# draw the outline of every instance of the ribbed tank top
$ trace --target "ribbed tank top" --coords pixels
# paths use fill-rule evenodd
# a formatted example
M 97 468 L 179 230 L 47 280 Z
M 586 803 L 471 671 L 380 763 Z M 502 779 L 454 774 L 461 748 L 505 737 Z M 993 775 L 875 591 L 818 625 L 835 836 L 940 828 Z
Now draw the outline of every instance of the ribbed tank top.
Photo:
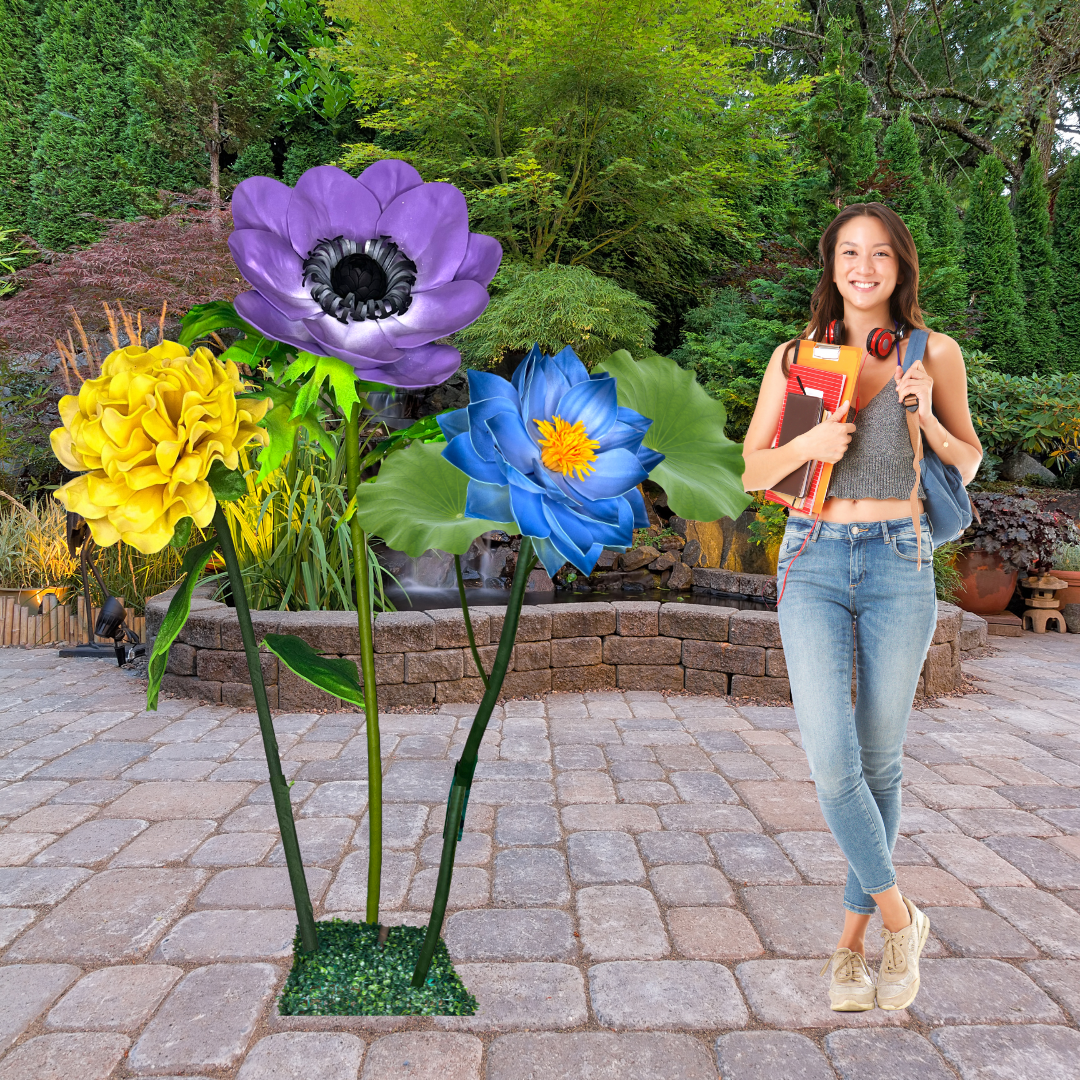
M 854 420 L 856 430 L 845 454 L 833 469 L 828 497 L 848 499 L 891 499 L 908 500 L 915 480 L 914 459 L 904 408 L 897 396 L 894 383 L 891 379 L 857 414 Z M 926 497 L 920 482 L 918 497 Z

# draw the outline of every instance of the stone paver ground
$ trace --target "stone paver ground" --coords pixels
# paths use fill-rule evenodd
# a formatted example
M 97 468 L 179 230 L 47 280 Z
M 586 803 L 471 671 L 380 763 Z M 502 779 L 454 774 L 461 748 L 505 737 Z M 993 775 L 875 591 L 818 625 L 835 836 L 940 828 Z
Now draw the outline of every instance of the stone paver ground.
M 139 682 L 105 662 L 59 661 L 53 652 L 6 649 L 0 659 L 0 1080 L 208 1077 L 223 1080 L 594 1080 L 1008 1078 L 1035 1080 L 1079 1075 L 1080 1048 L 1080 648 L 1072 635 L 994 639 L 996 654 L 964 665 L 981 690 L 913 712 L 907 745 L 903 822 L 896 855 L 902 888 L 928 911 L 932 925 L 921 995 L 906 1013 L 832 1014 L 819 970 L 838 933 L 845 864 L 820 817 L 792 709 L 742 705 L 729 699 L 628 692 L 566 694 L 509 703 L 492 719 L 473 791 L 444 935 L 464 980 L 482 1004 L 473 1018 L 281 1018 L 273 1004 L 286 973 L 294 923 L 255 717 L 234 708 L 171 699 L 146 714 Z M 288 714 L 274 717 L 318 916 L 361 917 L 366 877 L 365 739 L 358 714 Z M 435 715 L 387 714 L 382 718 L 385 782 L 384 922 L 422 924 L 434 887 L 447 785 L 473 709 L 446 705 Z

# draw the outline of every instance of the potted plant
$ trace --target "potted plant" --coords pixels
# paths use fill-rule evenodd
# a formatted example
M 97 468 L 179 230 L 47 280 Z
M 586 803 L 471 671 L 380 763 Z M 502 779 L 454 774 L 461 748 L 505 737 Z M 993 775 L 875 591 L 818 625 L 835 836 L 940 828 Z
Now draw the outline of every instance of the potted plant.
M 1069 587 L 1058 592 L 1056 597 L 1063 609 L 1066 604 L 1080 604 L 1080 542 L 1070 542 L 1066 541 L 1059 544 L 1053 553 L 1051 574 L 1069 583 Z M 1080 540 L 1080 536 L 1073 538 Z
M 1045 572 L 1050 570 L 1055 550 L 1070 534 L 1071 522 L 1062 514 L 1040 510 L 1036 502 L 1025 497 L 1021 488 L 1018 494 L 981 492 L 970 495 L 981 520 L 973 522 L 964 535 L 962 549 L 957 556 L 955 565 L 962 578 L 957 601 L 963 609 L 982 615 L 998 614 L 1005 610 L 1014 593 L 1018 574 L 1023 571 Z

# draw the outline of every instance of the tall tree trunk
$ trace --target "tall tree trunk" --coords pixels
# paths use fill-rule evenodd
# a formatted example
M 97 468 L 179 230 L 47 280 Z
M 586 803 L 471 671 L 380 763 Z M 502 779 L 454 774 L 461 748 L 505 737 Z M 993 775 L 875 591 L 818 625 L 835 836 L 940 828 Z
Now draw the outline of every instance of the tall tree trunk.
M 214 99 L 212 106 L 212 136 L 208 143 L 208 147 L 210 162 L 210 175 L 211 205 L 213 226 L 216 232 L 222 230 L 220 184 L 221 119 L 219 103 Z

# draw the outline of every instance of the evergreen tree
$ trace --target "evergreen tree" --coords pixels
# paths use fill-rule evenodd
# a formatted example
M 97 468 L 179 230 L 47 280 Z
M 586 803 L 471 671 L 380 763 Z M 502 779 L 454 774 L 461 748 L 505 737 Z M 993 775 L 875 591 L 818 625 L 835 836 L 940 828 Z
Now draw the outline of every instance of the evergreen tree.
M 898 188 L 890 200 L 893 208 L 904 221 L 912 235 L 920 258 L 920 267 L 929 260 L 931 249 L 928 227 L 931 210 L 930 198 L 922 169 L 919 147 L 913 124 L 906 115 L 889 126 L 883 138 L 884 156 L 890 170 L 899 182 Z
M 1052 241 L 1056 265 L 1055 278 L 1056 315 L 1059 328 L 1059 369 L 1066 372 L 1080 372 L 1080 262 L 1080 156 L 1076 156 L 1066 168 L 1055 198 Z
M 26 228 L 35 131 L 33 120 L 36 97 L 40 90 L 40 70 L 37 62 L 35 29 L 38 14 L 32 0 L 0 0 L 0 229 L 11 229 L 22 233 Z
M 1053 251 L 1050 239 L 1049 200 L 1040 157 L 1033 153 L 1027 162 L 1016 195 L 1015 217 L 1020 284 L 1024 301 L 1024 317 L 1026 352 L 1029 371 L 1049 372 L 1058 368 L 1059 333 L 1052 295 L 1054 288 Z
M 961 262 L 962 224 L 955 204 L 947 186 L 938 176 L 932 175 L 927 179 L 926 187 L 930 205 L 928 228 L 931 250 L 927 265 L 920 265 L 920 299 L 934 328 L 949 333 L 960 333 L 964 330 L 962 316 L 967 300 L 966 278 Z
M 999 370 L 1011 374 L 1030 373 L 1023 320 L 1023 304 L 1019 281 L 1016 233 L 1007 195 L 1004 191 L 1005 166 L 995 155 L 986 154 L 974 175 L 963 231 L 963 266 L 966 272 L 970 294 L 969 319 L 975 344 L 996 359 Z
M 104 228 L 104 219 L 126 217 L 133 213 L 132 193 L 123 157 L 129 148 L 127 133 L 128 101 L 126 84 L 125 9 L 121 0 L 44 0 L 39 56 L 44 81 L 36 119 L 38 136 L 33 158 L 28 224 L 32 236 L 49 248 L 60 249 L 97 240 Z

